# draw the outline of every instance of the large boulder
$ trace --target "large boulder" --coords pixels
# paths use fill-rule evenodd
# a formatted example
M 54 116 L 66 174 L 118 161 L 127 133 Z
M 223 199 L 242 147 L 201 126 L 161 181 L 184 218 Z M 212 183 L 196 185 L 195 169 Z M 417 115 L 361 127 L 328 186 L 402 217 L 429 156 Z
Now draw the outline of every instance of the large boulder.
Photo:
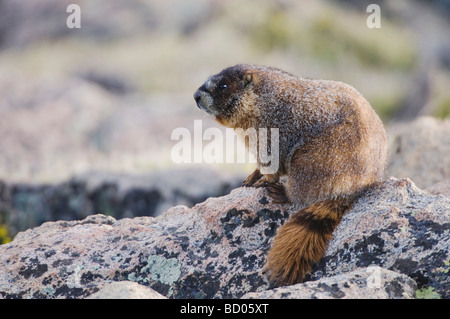
M 375 265 L 405 274 L 414 279 L 420 288 L 433 288 L 444 298 L 450 297 L 450 279 L 447 273 L 450 267 L 450 198 L 440 195 L 434 196 L 417 188 L 411 180 L 407 179 L 396 180 L 391 178 L 385 183 L 381 185 L 361 198 L 352 210 L 342 221 L 334 232 L 334 237 L 329 246 L 326 255 L 315 268 L 309 279 L 318 279 L 324 276 L 331 276 L 353 270 L 359 267 L 365 267 Z
M 417 287 L 415 281 L 408 276 L 384 269 L 377 266 L 373 266 L 353 271 L 330 277 L 325 277 L 315 281 L 310 281 L 290 286 L 277 288 L 259 292 L 246 293 L 242 298 L 245 299 L 407 299 L 414 298 Z
M 390 125 L 388 129 L 390 138 L 389 149 L 389 160 L 388 171 L 389 175 L 401 178 L 409 178 L 413 180 L 419 188 L 425 188 L 430 187 L 437 183 L 450 179 L 450 118 L 443 120 L 431 117 L 420 117 L 411 122 L 401 123 L 397 123 Z
M 116 219 L 103 215 L 92 215 L 83 220 L 50 222 L 18 234 L 12 243 L 0 246 L 0 296 L 7 298 L 77 298 L 86 297 L 96 292 L 112 281 L 132 281 L 151 288 L 168 298 L 238 298 L 249 292 L 261 292 L 273 288 L 263 269 L 266 255 L 277 229 L 295 210 L 288 205 L 273 204 L 264 189 L 238 188 L 226 196 L 208 199 L 190 209 L 185 206 L 176 206 L 157 217 L 143 217 Z M 391 178 L 365 193 L 345 216 L 335 232 L 326 254 L 307 280 L 315 280 L 344 274 L 358 269 L 377 265 L 412 278 L 417 284 L 419 291 L 432 291 L 434 297 L 449 298 L 450 284 L 448 275 L 449 263 L 450 199 L 442 195 L 435 196 L 416 187 L 410 180 Z M 401 295 L 411 297 L 411 292 Z

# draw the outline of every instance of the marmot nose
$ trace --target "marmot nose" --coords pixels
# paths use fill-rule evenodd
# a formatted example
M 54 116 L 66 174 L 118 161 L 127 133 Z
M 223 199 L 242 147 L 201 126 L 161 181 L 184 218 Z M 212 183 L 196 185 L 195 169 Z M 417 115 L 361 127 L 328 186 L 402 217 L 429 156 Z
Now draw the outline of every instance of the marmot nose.
M 197 104 L 198 104 L 201 98 L 200 90 L 197 90 L 194 94 L 193 96 Z

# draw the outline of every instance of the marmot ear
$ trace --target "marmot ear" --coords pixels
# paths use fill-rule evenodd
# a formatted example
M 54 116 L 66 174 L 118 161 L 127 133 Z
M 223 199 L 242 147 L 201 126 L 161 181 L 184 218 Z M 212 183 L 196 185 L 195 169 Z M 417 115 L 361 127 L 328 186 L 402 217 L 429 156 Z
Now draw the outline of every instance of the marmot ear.
M 250 84 L 254 82 L 256 82 L 257 78 L 256 75 L 255 75 L 251 73 L 246 73 L 244 76 L 244 86 L 246 87 Z

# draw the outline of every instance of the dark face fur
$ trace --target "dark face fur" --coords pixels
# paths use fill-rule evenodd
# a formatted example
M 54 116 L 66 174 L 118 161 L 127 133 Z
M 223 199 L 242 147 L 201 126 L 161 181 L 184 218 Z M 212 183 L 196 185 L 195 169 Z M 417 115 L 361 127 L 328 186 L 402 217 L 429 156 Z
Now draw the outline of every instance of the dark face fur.
M 194 98 L 199 108 L 216 117 L 217 118 L 226 118 L 232 115 L 233 112 L 239 104 L 244 92 L 252 81 L 252 75 L 246 72 L 241 66 L 237 65 L 237 66 L 227 68 L 218 74 L 211 76 L 207 80 L 194 94 Z

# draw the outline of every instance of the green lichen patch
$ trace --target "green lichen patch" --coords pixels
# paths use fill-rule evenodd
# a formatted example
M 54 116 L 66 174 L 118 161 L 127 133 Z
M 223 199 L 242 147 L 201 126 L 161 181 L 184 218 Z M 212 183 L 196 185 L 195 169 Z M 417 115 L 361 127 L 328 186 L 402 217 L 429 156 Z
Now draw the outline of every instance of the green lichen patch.
M 427 287 L 429 288 L 421 287 L 423 288 L 419 289 L 415 292 L 417 300 L 418 299 L 439 299 L 441 298 L 439 294 L 440 293 L 437 293 L 433 287 Z
M 150 275 L 150 279 L 161 282 L 161 283 L 170 285 L 177 281 L 181 274 L 181 268 L 177 259 L 175 258 L 166 258 L 156 255 L 150 255 L 147 260 L 148 263 L 146 267 L 142 268 L 141 273 L 148 271 Z
M 151 281 L 161 282 L 161 284 L 170 285 L 177 281 L 181 274 L 181 266 L 176 258 L 165 258 L 161 256 L 157 255 L 150 255 L 147 259 L 146 265 L 137 272 L 133 272 L 128 275 L 127 279 L 131 281 L 146 283 L 147 284 Z

